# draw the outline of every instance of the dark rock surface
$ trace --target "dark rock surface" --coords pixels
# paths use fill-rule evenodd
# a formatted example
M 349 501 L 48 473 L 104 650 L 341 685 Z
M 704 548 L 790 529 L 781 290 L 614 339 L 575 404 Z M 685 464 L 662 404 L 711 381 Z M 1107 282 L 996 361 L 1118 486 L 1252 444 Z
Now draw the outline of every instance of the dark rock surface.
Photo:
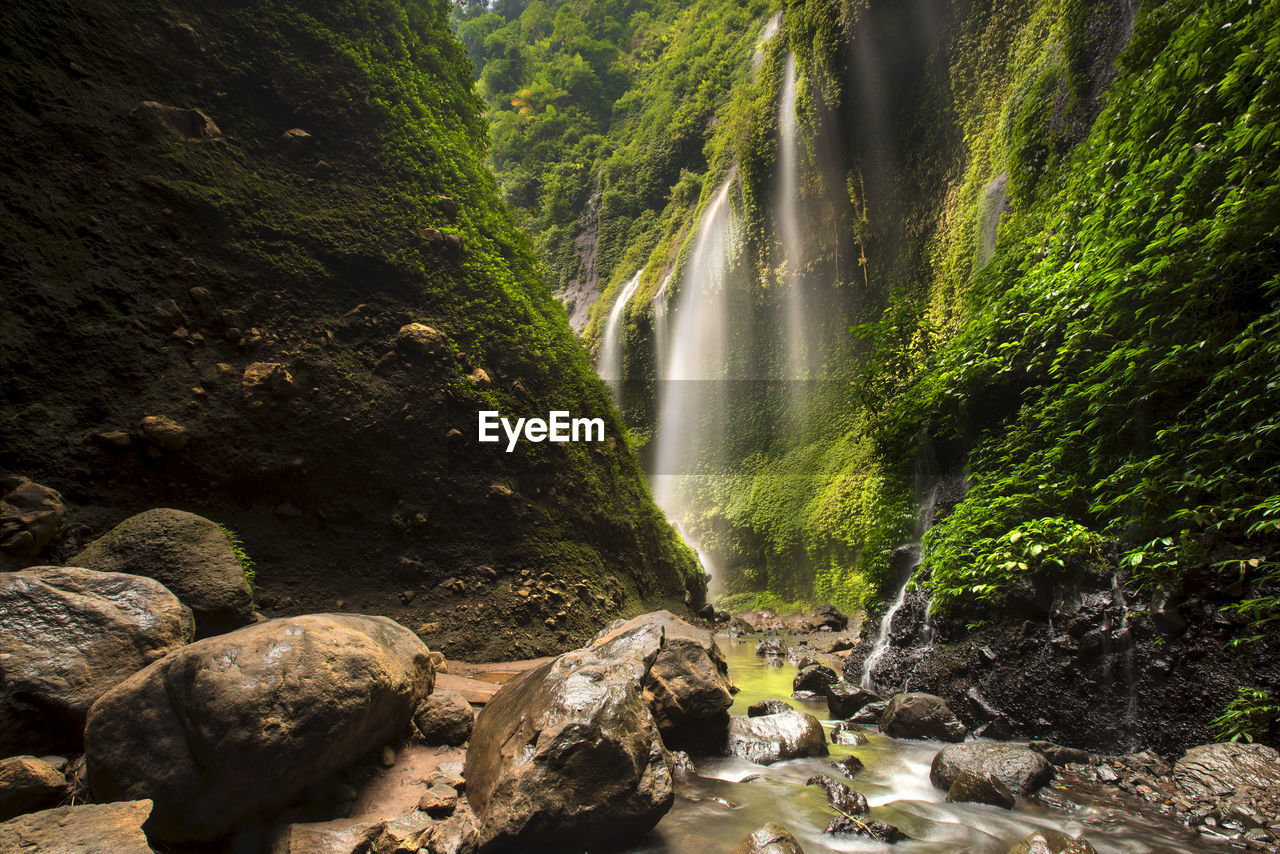
M 193 629 L 191 612 L 157 581 L 137 576 L 65 567 L 34 567 L 18 572 L 0 573 L 0 613 L 4 618 L 0 637 L 0 755 L 41 754 L 81 744 L 85 719 L 93 702 L 108 689 L 191 640 Z
M 730 716 L 726 750 L 728 754 L 749 761 L 765 765 L 784 760 L 808 756 L 824 756 L 828 754 L 825 735 L 820 723 L 813 715 L 797 710 L 791 710 L 780 713 L 756 717 Z
M 999 778 L 991 774 L 964 770 L 956 777 L 948 791 L 947 802 L 969 802 L 986 804 L 1011 809 L 1015 802 L 1015 796 L 1009 787 Z
M 879 720 L 880 730 L 887 735 L 897 738 L 928 739 L 955 742 L 963 741 L 967 730 L 943 699 L 937 696 L 923 693 L 896 694 L 890 700 Z
M 897 826 L 869 819 L 865 820 L 839 815 L 831 820 L 825 832 L 829 834 L 850 835 L 865 837 L 877 842 L 893 844 L 910 838 Z
M 782 700 L 772 699 L 758 702 L 749 706 L 747 712 L 749 717 L 755 717 L 789 711 L 794 707 Z
M 62 773 L 36 756 L 18 756 L 0 760 L 0 822 L 25 813 L 57 806 L 67 794 L 67 782 Z
M 947 746 L 936 754 L 931 766 L 930 779 L 937 788 L 949 790 L 965 771 L 981 777 L 989 776 L 999 780 L 1016 796 L 1026 796 L 1047 784 L 1053 777 L 1053 767 L 1041 754 L 1022 746 L 992 743 L 967 743 Z
M 405 730 L 415 708 L 431 692 L 434 676 L 426 647 L 413 633 L 386 618 L 349 615 L 309 615 L 264 623 L 196 642 L 146 668 L 101 696 L 90 711 L 85 735 L 88 778 L 93 797 L 100 800 L 151 799 L 156 803 L 147 829 L 152 838 L 178 841 L 217 839 L 249 819 L 268 816 L 290 802 L 312 782 L 345 767 Z
M 195 514 L 166 508 L 157 508 L 128 518 L 91 544 L 72 559 L 71 564 L 101 571 L 127 573 L 155 579 L 163 584 L 191 609 L 195 617 L 197 637 L 206 637 L 245 625 L 253 621 L 252 591 L 226 533 L 216 523 Z
M 1096 850 L 1087 840 L 1071 838 L 1055 831 L 1044 830 L 1033 832 L 1009 849 L 1008 854 L 1096 854 Z
M 806 785 L 816 785 L 824 789 L 827 795 L 828 804 L 840 812 L 852 815 L 860 815 L 866 813 L 869 808 L 867 801 L 864 795 L 853 790 L 844 783 L 823 775 L 816 775 L 811 777 L 806 781 Z
M 66 514 L 61 495 L 55 490 L 20 476 L 0 477 L 0 553 L 22 559 L 31 559 L 47 550 L 63 529 Z M 0 569 L 10 568 L 0 562 Z
M 858 686 L 844 681 L 840 681 L 828 686 L 826 693 L 829 712 L 833 719 L 848 719 L 871 703 L 882 702 L 882 698 L 877 695 Z
M 820 664 L 812 664 L 800 670 L 793 680 L 793 692 L 808 692 L 819 695 L 825 695 L 829 686 L 833 685 L 839 678 L 835 671 L 830 668 Z

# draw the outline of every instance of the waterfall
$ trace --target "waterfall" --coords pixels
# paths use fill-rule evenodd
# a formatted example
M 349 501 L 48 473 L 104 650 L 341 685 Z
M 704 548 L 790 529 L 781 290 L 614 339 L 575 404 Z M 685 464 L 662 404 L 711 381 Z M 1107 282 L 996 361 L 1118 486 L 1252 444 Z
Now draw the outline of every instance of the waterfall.
M 667 301 L 669 285 L 674 275 L 674 270 L 668 272 L 652 299 L 654 330 L 654 347 L 656 363 L 656 376 L 663 379 L 666 375 L 667 349 L 669 335 Z
M 796 118 L 796 62 L 794 53 L 788 53 L 779 101 L 778 118 L 780 132 L 777 213 L 777 225 L 783 248 L 783 269 L 786 361 L 782 377 L 799 388 L 798 382 L 809 378 L 809 350 L 810 326 L 806 317 L 804 285 L 802 278 L 805 241 L 801 230 L 799 206 L 799 163 Z M 793 395 L 792 409 L 803 403 Z
M 876 639 L 869 654 L 864 661 L 861 682 L 863 688 L 874 692 L 875 688 L 872 678 L 873 670 L 888 649 L 892 639 L 891 632 L 893 619 L 905 604 L 914 570 L 919 564 L 921 549 L 920 543 L 912 543 L 905 547 L 910 557 L 904 570 L 900 570 L 902 577 L 896 597 L 881 619 Z
M 623 374 L 623 338 L 621 328 L 625 308 L 633 296 L 640 282 L 643 269 L 635 274 L 624 286 L 612 306 L 606 322 L 597 369 L 599 376 L 613 389 L 615 398 L 620 398 Z
M 753 73 L 758 72 L 763 62 L 765 49 L 767 45 L 778 32 L 782 18 L 782 12 L 778 10 L 765 24 L 757 41 L 753 57 Z
M 662 360 L 653 475 L 651 479 L 655 499 L 671 519 L 677 519 L 683 509 L 678 494 L 679 477 L 694 470 L 705 444 L 726 432 L 719 406 L 725 370 L 729 332 L 729 305 L 726 278 L 735 225 L 729 194 L 736 177 L 736 169 L 730 173 L 702 214 L 691 253 L 681 276 L 670 323 L 670 332 Z

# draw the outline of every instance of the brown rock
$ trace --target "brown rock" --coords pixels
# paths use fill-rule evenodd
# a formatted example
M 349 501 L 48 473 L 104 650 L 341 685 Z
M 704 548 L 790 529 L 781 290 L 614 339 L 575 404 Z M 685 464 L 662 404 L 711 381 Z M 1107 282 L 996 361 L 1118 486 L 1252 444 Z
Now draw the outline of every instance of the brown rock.
M 216 839 L 249 820 L 269 816 L 299 795 L 308 784 L 346 767 L 404 730 L 416 705 L 432 690 L 433 675 L 425 646 L 410 631 L 383 617 L 327 614 L 270 621 L 196 642 L 148 667 L 103 695 L 91 709 L 85 733 L 88 777 L 92 793 L 99 800 L 152 797 L 156 808 L 147 829 L 153 838 L 175 841 Z
M 437 202 L 441 211 L 450 221 L 456 221 L 459 213 L 459 207 L 456 201 L 450 197 L 445 195 L 438 195 Z
M 168 417 L 152 415 L 144 417 L 141 422 L 141 431 L 144 438 L 154 446 L 167 451 L 179 451 L 187 445 L 189 440 L 189 435 L 186 429 Z
M 299 393 L 299 386 L 285 365 L 280 363 L 253 362 L 245 368 L 242 378 L 242 388 L 246 397 L 257 400 L 270 399 L 281 400 L 287 399 Z
M 290 156 L 299 154 L 311 148 L 314 143 L 314 139 L 310 133 L 300 128 L 292 128 L 284 131 L 280 139 L 280 148 L 283 153 Z
M 738 846 L 734 849 L 733 854 L 804 854 L 803 850 L 794 836 L 781 825 L 773 822 L 769 822 L 753 833 Z
M 210 117 L 199 110 L 183 108 L 159 103 L 154 101 L 142 101 L 130 114 L 133 119 L 142 129 L 155 136 L 170 136 L 190 141 L 202 141 L 220 138 L 222 133 Z
M 23 477 L 13 477 L 0 480 L 0 550 L 13 554 L 34 555 L 41 553 L 49 546 L 61 531 L 65 521 L 66 514 L 61 495 L 56 491 Z
M 478 386 L 487 386 L 491 385 L 491 379 L 487 372 L 482 368 L 476 367 L 467 377 Z
M 424 701 L 415 712 L 414 721 L 427 744 L 457 746 L 464 744 L 471 736 L 475 715 L 470 703 L 457 691 L 436 691 Z
M 418 809 L 423 811 L 434 817 L 440 817 L 452 814 L 458 802 L 458 792 L 451 787 L 443 785 L 434 785 L 423 794 L 418 803 Z
M 128 802 L 61 807 L 25 815 L 0 824 L 0 851 L 15 854 L 129 854 L 155 854 L 141 828 L 153 807 L 148 800 Z
M 203 637 L 248 624 L 254 620 L 252 593 L 239 560 L 225 532 L 214 522 L 198 515 L 174 509 L 156 508 L 130 517 L 92 543 L 71 560 L 74 564 L 106 572 L 121 572 L 153 578 L 165 585 L 195 614 L 197 637 Z
M 1032 833 L 1010 848 L 1008 854 L 1097 854 L 1096 849 L 1086 840 L 1072 838 L 1051 830 L 1039 830 Z
M 38 567 L 0 575 L 0 614 L 4 614 L 0 642 L 0 755 L 47 752 L 80 745 L 86 715 L 94 701 L 104 692 L 156 660 L 190 642 L 194 628 L 190 611 L 157 581 L 131 575 L 97 572 L 80 568 Z
M 928 739 L 953 742 L 962 741 L 968 731 L 941 697 L 922 693 L 904 693 L 893 696 L 881 716 L 879 726 L 883 733 L 895 738 Z
M 67 793 L 67 783 L 62 774 L 45 762 L 33 756 L 17 756 L 0 760 L 0 822 L 25 813 L 57 806 Z
M 431 327 L 420 323 L 412 323 L 402 326 L 396 335 L 394 343 L 397 349 L 405 353 L 419 356 L 423 355 L 438 356 L 445 352 L 447 345 L 447 340 L 443 334 Z

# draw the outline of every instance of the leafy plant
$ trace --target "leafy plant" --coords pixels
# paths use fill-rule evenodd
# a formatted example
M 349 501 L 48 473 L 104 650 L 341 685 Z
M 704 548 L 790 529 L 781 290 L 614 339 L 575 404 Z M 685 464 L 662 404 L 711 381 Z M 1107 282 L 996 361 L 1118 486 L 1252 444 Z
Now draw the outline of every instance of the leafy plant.
M 1210 722 L 1210 727 L 1218 741 L 1233 742 L 1242 741 L 1251 742 L 1266 736 L 1273 727 L 1280 723 L 1280 702 L 1274 701 L 1269 691 L 1241 686 L 1235 699 L 1230 702 L 1223 713 Z
M 218 523 L 219 527 L 227 538 L 229 544 L 241 568 L 245 578 L 251 589 L 256 589 L 256 569 L 253 561 L 246 551 L 243 541 L 237 533 L 228 526 Z

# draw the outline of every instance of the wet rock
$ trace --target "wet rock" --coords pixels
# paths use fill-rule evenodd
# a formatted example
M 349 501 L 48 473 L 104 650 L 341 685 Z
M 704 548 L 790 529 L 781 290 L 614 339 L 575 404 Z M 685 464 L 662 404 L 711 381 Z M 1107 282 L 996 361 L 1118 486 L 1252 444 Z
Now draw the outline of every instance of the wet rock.
M 190 611 L 156 580 L 77 568 L 38 567 L 16 572 L 0 573 L 0 614 L 4 614 L 0 650 L 0 755 L 37 754 L 80 745 L 88 709 L 101 694 L 146 666 L 190 642 L 194 630 Z
M 819 664 L 815 664 L 801 670 L 793 680 L 793 692 L 809 692 L 820 695 L 825 694 L 828 687 L 837 682 L 839 677 L 831 668 Z
M 202 141 L 220 138 L 222 134 L 219 128 L 208 115 L 197 109 L 182 108 L 153 101 L 143 101 L 131 111 L 130 116 L 139 127 L 154 136 L 168 136 L 189 141 Z
M 17 756 L 0 760 L 0 822 L 22 814 L 57 806 L 67 793 L 67 782 L 62 774 L 47 763 L 33 756 Z
M 1123 755 L 1115 759 L 1118 763 L 1134 771 L 1151 776 L 1161 777 L 1172 773 L 1173 767 L 1155 752 L 1150 750 L 1146 750 L 1141 752 Z
M 869 807 L 865 796 L 853 790 L 845 784 L 824 775 L 816 775 L 806 779 L 806 785 L 817 785 L 824 789 L 827 795 L 828 804 L 838 811 L 852 815 L 860 815 L 868 812 Z
M 167 451 L 174 452 L 182 450 L 189 443 L 189 435 L 188 430 L 166 416 L 152 415 L 143 418 L 140 424 L 140 430 L 144 439 L 157 448 Z
M 850 754 L 837 761 L 830 762 L 829 766 L 851 778 L 857 775 L 864 767 L 863 762 L 856 756 Z
M 734 849 L 733 854 L 804 854 L 803 850 L 794 836 L 781 825 L 773 822 L 769 822 L 746 838 L 738 847 Z
M 797 710 L 756 717 L 731 716 L 728 730 L 727 751 L 729 755 L 763 765 L 806 756 L 824 756 L 828 754 L 825 736 L 820 723 L 814 716 Z
M 1009 849 L 1008 854 L 1097 854 L 1096 849 L 1086 840 L 1072 838 L 1051 830 L 1040 830 L 1032 833 Z
M 889 705 L 889 701 L 881 701 L 869 703 L 848 719 L 850 723 L 865 724 L 878 725 L 885 711 Z
M 408 354 L 418 356 L 437 356 L 443 354 L 447 347 L 447 340 L 444 334 L 431 327 L 417 322 L 403 325 L 396 334 L 394 343 L 397 349 Z
M 1052 765 L 1059 767 L 1075 763 L 1086 764 L 1091 762 L 1093 756 L 1087 751 L 1066 747 L 1045 741 L 1031 741 L 1027 747 L 1045 756 Z
M 1053 767 L 1044 756 L 1026 747 L 1016 745 L 983 743 L 948 745 L 936 754 L 931 766 L 930 779 L 937 788 L 948 790 L 965 771 L 978 776 L 990 776 L 1002 782 L 1016 796 L 1026 796 L 1047 784 L 1053 777 Z
M 832 819 L 825 832 L 829 834 L 854 835 L 869 838 L 880 843 L 893 844 L 910 838 L 896 826 L 869 819 L 863 820 L 847 816 L 839 815 Z
M 61 495 L 56 491 L 23 477 L 0 478 L 0 550 L 15 555 L 37 555 L 46 550 L 61 531 L 65 522 L 66 514 Z
M 414 709 L 431 690 L 434 678 L 425 645 L 411 632 L 386 618 L 329 614 L 271 621 L 193 643 L 157 662 L 104 694 L 90 710 L 85 735 L 88 782 L 98 800 L 150 797 L 156 804 L 148 829 L 154 838 L 174 841 L 216 839 L 249 819 L 270 815 L 300 794 L 309 783 L 346 767 L 404 730 Z
M 794 707 L 784 701 L 775 699 L 771 699 L 758 702 L 749 706 L 747 712 L 749 717 L 756 717 L 775 714 L 790 710 Z
M 1202 745 L 1189 750 L 1172 768 L 1174 780 L 1181 791 L 1195 798 L 1217 800 L 1245 787 L 1280 792 L 1280 756 L 1275 749 L 1261 744 L 1234 743 Z
M 872 692 L 860 687 L 843 681 L 839 681 L 829 686 L 826 691 L 829 713 L 833 719 L 848 719 L 870 704 L 883 701 L 880 697 Z
M 475 715 L 470 703 L 457 691 L 440 691 L 432 694 L 420 705 L 414 715 L 414 721 L 427 744 L 438 745 L 460 746 L 469 739 L 473 728 Z
M 141 828 L 153 806 L 148 800 L 62 807 L 24 815 L 0 824 L 0 851 L 16 854 L 118 854 L 155 854 Z
M 238 558 L 225 532 L 215 523 L 201 516 L 174 509 L 158 508 L 130 517 L 91 544 L 72 559 L 74 564 L 102 571 L 129 573 L 159 580 L 191 609 L 195 616 L 197 637 L 204 637 L 248 624 L 254 620 L 252 593 Z
M 842 613 L 831 604 L 818 605 L 811 615 L 811 621 L 818 629 L 825 628 L 835 631 L 844 631 L 848 626 L 848 616 Z
M 689 624 L 666 610 L 643 615 L 612 626 L 593 640 L 593 648 L 603 658 L 630 657 L 644 666 L 642 690 L 665 741 L 671 747 L 697 747 L 725 729 L 725 714 L 731 705 L 734 688 L 728 676 L 728 665 L 711 632 Z
M 897 738 L 926 739 L 954 742 L 963 741 L 967 730 L 943 699 L 934 695 L 919 693 L 905 693 L 892 697 L 880 718 L 879 725 L 881 731 L 887 735 Z
M 481 837 L 488 850 L 526 850 L 539 847 L 585 848 L 612 838 L 631 838 L 651 829 L 669 809 L 674 799 L 672 772 L 657 724 L 639 686 L 645 675 L 644 662 L 617 653 L 608 657 L 591 648 L 571 652 L 515 678 L 502 687 L 478 714 L 466 760 L 467 798 L 479 820 Z
M 862 729 L 860 725 L 843 722 L 838 722 L 833 726 L 831 737 L 832 743 L 851 746 L 861 746 L 869 743 L 869 739 Z
M 675 751 L 670 751 L 668 758 L 673 772 L 689 774 L 696 773 L 696 767 L 688 752 L 677 750 Z
M 1013 728 L 1007 717 L 1000 716 L 979 726 L 973 733 L 975 737 L 989 739 L 997 741 L 1007 741 L 1013 737 Z
M 777 637 L 768 637 L 756 644 L 755 650 L 756 656 L 767 657 L 771 656 L 780 657 L 785 654 L 785 649 L 781 639 Z
M 1015 802 L 1015 796 L 1008 786 L 998 778 L 989 774 L 980 774 L 965 770 L 961 772 L 952 783 L 948 791 L 947 802 L 967 802 L 987 804 L 1011 810 Z

